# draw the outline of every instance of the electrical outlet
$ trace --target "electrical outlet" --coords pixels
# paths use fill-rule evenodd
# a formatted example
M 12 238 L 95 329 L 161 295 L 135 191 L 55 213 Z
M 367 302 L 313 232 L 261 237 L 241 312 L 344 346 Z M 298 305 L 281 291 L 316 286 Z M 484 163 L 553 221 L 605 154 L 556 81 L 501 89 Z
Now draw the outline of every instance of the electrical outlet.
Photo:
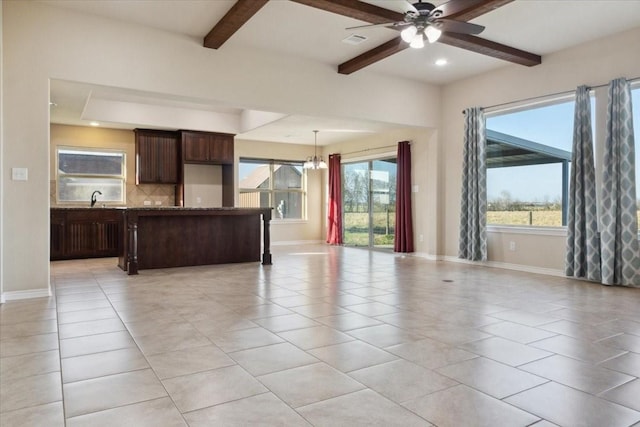
M 149 206 L 151 205 L 151 201 L 146 200 L 143 202 L 144 206 Z
M 509 250 L 511 251 L 515 251 L 516 249 L 516 242 L 514 241 L 510 241 L 509 244 Z
M 155 205 L 157 206 L 162 205 L 162 201 L 155 201 Z
M 422 242 L 424 241 L 424 237 L 421 233 L 419 236 L 419 241 Z

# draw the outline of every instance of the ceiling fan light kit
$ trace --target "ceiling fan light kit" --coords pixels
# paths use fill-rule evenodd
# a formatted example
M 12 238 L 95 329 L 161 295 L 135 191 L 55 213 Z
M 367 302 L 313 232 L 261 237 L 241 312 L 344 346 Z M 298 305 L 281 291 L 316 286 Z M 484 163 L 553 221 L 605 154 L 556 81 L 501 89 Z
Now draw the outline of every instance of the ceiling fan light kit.
M 460 8 L 465 1 L 474 1 L 478 2 L 481 0 L 452 0 L 437 7 L 431 3 L 419 1 L 416 3 L 405 2 L 407 10 L 404 14 L 403 21 L 390 22 L 378 24 L 373 24 L 347 28 L 350 29 L 383 26 L 394 29 L 399 29 L 404 28 L 401 32 L 401 38 L 404 42 L 409 43 L 410 48 L 423 48 L 425 39 L 430 43 L 436 43 L 444 31 L 452 33 L 469 34 L 478 34 L 485 30 L 483 26 L 471 23 L 461 20 L 452 19 L 447 17 L 448 13 L 447 10 L 453 11 Z
M 318 130 L 313 130 L 314 134 L 314 155 L 307 158 L 303 165 L 303 169 L 310 169 L 314 170 L 321 169 L 327 169 L 327 163 L 323 160 L 322 156 L 317 157 L 317 136 Z

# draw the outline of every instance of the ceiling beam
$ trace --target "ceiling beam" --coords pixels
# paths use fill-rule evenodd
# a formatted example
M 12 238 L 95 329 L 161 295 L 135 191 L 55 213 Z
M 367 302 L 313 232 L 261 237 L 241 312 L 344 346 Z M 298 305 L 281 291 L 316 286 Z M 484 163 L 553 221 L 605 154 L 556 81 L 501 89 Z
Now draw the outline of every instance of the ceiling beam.
M 463 2 L 458 1 L 454 2 L 448 2 L 441 6 L 444 11 L 443 17 L 448 19 L 452 19 L 464 21 L 468 21 L 490 12 L 513 1 L 514 0 L 467 0 Z
M 456 33 L 447 32 L 442 34 L 438 42 L 464 49 L 503 60 L 514 63 L 527 66 L 533 66 L 541 64 L 541 56 L 524 51 L 495 42 L 480 38 L 476 36 Z
M 399 36 L 389 41 L 354 58 L 343 63 L 338 66 L 338 73 L 347 75 L 352 73 L 401 51 L 407 48 L 408 44 L 404 42 Z
M 204 47 L 215 49 L 219 48 L 243 25 L 269 1 L 267 0 L 238 0 L 219 22 L 214 26 L 204 39 Z
M 377 24 L 400 21 L 404 20 L 404 14 L 356 0 L 292 0 L 292 1 L 312 7 L 373 24 Z

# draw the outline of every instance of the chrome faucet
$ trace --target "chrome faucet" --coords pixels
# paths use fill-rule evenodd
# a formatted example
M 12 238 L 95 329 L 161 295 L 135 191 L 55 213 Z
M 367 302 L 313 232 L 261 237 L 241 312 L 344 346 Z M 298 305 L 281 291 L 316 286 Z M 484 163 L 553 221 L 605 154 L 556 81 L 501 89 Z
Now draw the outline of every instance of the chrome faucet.
M 101 195 L 103 194 L 99 191 L 97 190 L 92 193 L 90 201 L 91 201 L 91 208 L 92 206 L 93 208 L 97 201 L 97 194 Z

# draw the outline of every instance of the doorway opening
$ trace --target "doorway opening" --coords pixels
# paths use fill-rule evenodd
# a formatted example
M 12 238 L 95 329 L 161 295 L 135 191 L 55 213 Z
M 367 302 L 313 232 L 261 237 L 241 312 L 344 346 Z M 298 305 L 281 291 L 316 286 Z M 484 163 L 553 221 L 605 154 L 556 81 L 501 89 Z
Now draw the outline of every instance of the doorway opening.
M 343 226 L 343 241 L 346 246 L 353 246 L 386 249 L 393 249 L 395 230 L 397 158 L 393 157 L 348 163 L 342 164 Z

